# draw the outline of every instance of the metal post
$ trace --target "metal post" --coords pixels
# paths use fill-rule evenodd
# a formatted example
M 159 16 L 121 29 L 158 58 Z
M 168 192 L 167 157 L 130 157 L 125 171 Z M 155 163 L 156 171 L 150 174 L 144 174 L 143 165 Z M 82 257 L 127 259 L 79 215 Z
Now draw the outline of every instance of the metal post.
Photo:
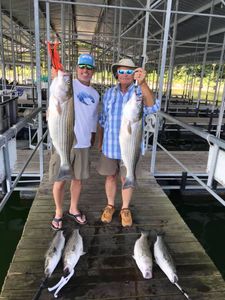
M 16 79 L 16 74 L 15 63 L 15 59 L 14 42 L 14 30 L 13 26 L 12 13 L 12 0 L 10 0 L 10 25 L 11 41 L 11 49 L 12 55 L 13 71 L 13 80 L 15 83 Z
M 143 69 L 146 62 L 146 55 L 147 43 L 148 33 L 149 21 L 149 17 L 150 11 L 149 13 L 150 4 L 151 0 L 147 0 L 146 7 L 145 23 L 144 32 L 143 50 L 142 55 L 143 60 L 142 61 L 142 67 Z
M 39 21 L 39 0 L 34 0 L 34 10 L 35 30 L 35 37 L 36 57 L 36 74 L 37 88 L 38 104 L 38 108 L 42 107 L 41 86 L 41 75 L 40 54 L 40 42 Z M 43 140 L 40 144 L 39 151 L 40 171 L 40 177 L 42 180 L 43 176 Z M 43 137 L 42 122 L 42 112 L 39 112 L 38 117 L 38 142 L 41 141 L 42 135 Z
M 112 61 L 115 62 L 115 56 L 116 40 L 115 38 L 116 34 L 116 29 L 117 23 L 116 25 L 117 21 L 117 10 L 114 10 L 114 17 L 113 32 L 113 57 Z
M 8 193 L 11 189 L 12 182 L 11 181 L 11 177 L 10 164 L 9 155 L 8 140 L 5 136 L 4 139 L 5 139 L 4 143 L 4 146 L 2 147 L 3 151 L 4 164 L 5 174 L 5 180 L 6 192 Z M 0 136 L 3 137 L 3 135 Z
M 214 111 L 216 103 L 216 98 L 218 94 L 217 91 L 218 91 L 218 87 L 219 79 L 221 76 L 221 72 L 222 66 L 224 62 L 224 58 L 225 46 L 225 32 L 224 34 L 223 43 L 221 52 L 219 64 L 219 68 L 217 72 L 216 80 L 216 84 L 214 93 L 213 102 L 212 111 Z
M 46 104 L 46 108 L 48 108 L 49 104 L 50 89 L 51 79 L 51 60 L 49 55 L 47 55 L 47 59 L 48 77 L 48 82 L 47 95 Z M 46 2 L 46 26 L 47 42 L 51 40 L 50 35 L 50 7 L 49 2 Z M 51 149 L 51 139 L 48 131 L 47 138 L 47 148 L 50 149 Z M 47 45 L 46 46 L 47 48 Z
M 220 138 L 220 134 L 223 121 L 223 117 L 225 108 L 225 84 L 224 86 L 223 94 L 222 98 L 221 105 L 220 109 L 218 122 L 216 134 L 216 137 Z
M 46 26 L 47 42 L 50 41 L 50 11 L 49 2 L 46 2 Z M 47 57 L 48 76 L 48 81 L 47 98 L 47 104 L 46 104 L 48 108 L 49 93 L 49 89 L 51 81 L 51 60 L 49 54 Z M 47 48 L 47 45 L 46 46 Z
M 64 8 L 65 8 L 64 4 L 61 4 L 61 22 L 62 34 L 61 43 L 62 41 L 61 46 L 61 60 L 63 66 L 65 63 L 65 44 L 64 46 L 65 40 L 65 17 Z
M 0 44 L 1 56 L 1 60 L 2 76 L 2 90 L 5 90 L 6 88 L 6 81 L 5 64 L 4 48 L 3 37 L 3 32 L 2 15 L 2 1 L 0 0 Z
M 72 30 L 71 32 L 72 22 L 71 24 L 72 20 L 70 18 L 68 21 L 69 30 L 68 35 L 69 42 L 68 40 L 68 60 L 67 69 L 71 72 L 72 72 L 71 59 L 71 48 L 73 47 L 72 38 L 73 40 L 72 35 Z M 68 6 L 68 16 L 70 16 L 70 11 L 71 9 L 69 5 Z
M 120 41 L 121 37 L 121 30 L 122 14 L 122 10 L 121 8 L 122 4 L 122 0 L 120 0 L 120 4 L 119 17 L 119 21 L 118 36 L 118 42 L 117 57 L 117 62 L 120 58 L 121 48 L 121 43 L 120 45 L 121 39 Z
M 156 81 L 156 92 L 158 96 L 159 90 L 159 85 L 160 71 L 160 67 L 161 67 L 159 63 L 158 64 L 157 72 Z M 161 41 L 160 44 L 159 56 L 158 61 L 159 61 L 162 56 L 163 41 L 163 30 L 161 32 L 161 37 L 160 41 Z M 163 14 L 163 19 L 162 23 L 165 24 L 165 14 Z M 164 7 L 166 7 L 166 2 L 164 2 Z M 168 34 L 169 36 L 169 31 Z
M 158 97 L 160 101 L 160 109 L 161 107 L 162 97 L 163 91 L 163 87 L 164 75 L 166 60 L 167 51 L 168 39 L 170 23 L 171 12 L 172 0 L 168 0 L 167 3 L 167 7 L 165 25 L 162 54 L 161 67 L 159 85 L 159 93 Z M 156 153 L 158 135 L 159 127 L 159 118 L 158 114 L 156 118 L 155 133 L 154 131 L 153 145 L 151 162 L 150 173 L 154 174 L 155 169 Z
M 185 99 L 187 99 L 188 92 L 189 86 L 189 81 L 190 73 L 188 69 L 187 80 L 187 81 L 185 93 Z M 187 72 L 187 67 L 186 69 L 186 74 Z
M 209 35 L 211 27 L 212 17 L 212 15 L 210 15 L 209 20 L 207 34 L 205 45 L 203 60 L 201 74 L 199 89 L 198 93 L 197 108 L 198 109 L 199 109 L 201 98 L 201 93 L 203 85 L 203 78 L 205 71 L 205 67 L 206 63 L 207 53 L 209 38 L 210 35 Z M 212 2 L 212 3 L 210 11 L 210 14 L 214 13 L 213 12 L 214 4 L 214 0 Z
M 164 108 L 164 112 L 166 112 L 168 109 L 169 103 L 169 99 L 171 96 L 171 92 L 173 76 L 174 65 L 175 51 L 175 45 L 177 30 L 177 12 L 175 15 L 174 23 L 174 27 L 172 40 L 170 56 L 170 63 L 168 71 L 168 79 L 166 92 L 166 96 Z M 176 10 L 178 10 L 179 2 L 179 0 L 176 0 Z
M 210 72 L 207 84 L 207 88 L 205 100 L 206 100 L 206 104 L 207 104 L 208 100 L 209 86 L 210 88 L 211 76 L 212 72 Z

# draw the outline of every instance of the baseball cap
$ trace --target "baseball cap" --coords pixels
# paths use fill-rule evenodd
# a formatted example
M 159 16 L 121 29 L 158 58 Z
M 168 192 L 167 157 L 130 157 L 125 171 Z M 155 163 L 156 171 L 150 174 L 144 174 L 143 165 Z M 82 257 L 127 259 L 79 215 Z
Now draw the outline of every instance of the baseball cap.
M 85 64 L 85 65 L 89 65 L 95 68 L 96 67 L 95 62 L 95 61 L 92 55 L 88 54 L 81 54 L 78 59 L 78 65 Z

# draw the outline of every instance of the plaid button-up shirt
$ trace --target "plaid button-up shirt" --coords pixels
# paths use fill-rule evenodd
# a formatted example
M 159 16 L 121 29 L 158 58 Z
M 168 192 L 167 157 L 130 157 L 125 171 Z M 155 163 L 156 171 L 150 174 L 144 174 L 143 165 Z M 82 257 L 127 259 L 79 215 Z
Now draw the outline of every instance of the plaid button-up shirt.
M 131 96 L 135 91 L 135 87 L 133 83 L 129 88 L 127 92 L 123 95 L 120 89 L 120 84 L 112 87 L 107 90 L 106 91 L 103 97 L 102 104 L 102 110 L 99 117 L 99 122 L 100 126 L 104 128 L 104 132 L 102 150 L 103 153 L 106 157 L 114 159 L 121 159 L 121 154 L 119 140 L 119 136 L 123 107 L 125 103 L 127 103 Z M 144 106 L 143 112 L 145 116 L 149 114 L 154 113 L 159 109 L 159 102 L 157 99 L 155 104 L 151 107 Z M 138 86 L 136 89 L 137 96 L 142 96 L 141 88 Z

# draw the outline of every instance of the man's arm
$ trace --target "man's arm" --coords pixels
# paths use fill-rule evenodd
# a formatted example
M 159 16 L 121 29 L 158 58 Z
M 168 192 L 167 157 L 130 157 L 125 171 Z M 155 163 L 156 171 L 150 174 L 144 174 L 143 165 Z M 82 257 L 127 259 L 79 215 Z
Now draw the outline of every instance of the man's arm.
M 104 128 L 99 125 L 98 128 L 98 149 L 101 153 L 102 150 L 103 138 L 104 131 Z

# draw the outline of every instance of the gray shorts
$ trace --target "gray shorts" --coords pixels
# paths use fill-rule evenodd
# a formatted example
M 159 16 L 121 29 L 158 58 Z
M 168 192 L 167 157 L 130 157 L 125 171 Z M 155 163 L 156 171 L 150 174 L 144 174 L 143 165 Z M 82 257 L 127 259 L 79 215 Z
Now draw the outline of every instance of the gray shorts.
M 97 170 L 100 175 L 108 176 L 115 175 L 120 173 L 121 176 L 124 177 L 126 176 L 126 168 L 125 166 L 121 164 L 121 160 L 117 159 L 114 159 L 106 157 L 102 152 L 101 155 L 97 165 Z
M 90 169 L 89 152 L 89 148 L 72 148 L 71 150 L 70 159 L 72 168 L 74 172 L 74 179 L 82 180 L 85 179 L 89 178 Z M 53 152 L 50 159 L 49 168 L 49 178 L 50 182 L 52 182 L 56 181 L 58 175 L 60 164 L 60 158 L 56 151 L 53 151 Z

